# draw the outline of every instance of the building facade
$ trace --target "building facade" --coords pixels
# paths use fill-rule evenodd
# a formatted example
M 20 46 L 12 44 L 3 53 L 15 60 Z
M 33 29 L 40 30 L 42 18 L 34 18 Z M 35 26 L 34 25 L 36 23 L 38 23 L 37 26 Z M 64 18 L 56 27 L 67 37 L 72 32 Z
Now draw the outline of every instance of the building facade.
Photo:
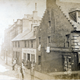
M 6 54 L 10 57 L 12 57 L 12 41 L 11 40 L 15 37 L 22 32 L 22 20 L 18 19 L 15 23 L 8 28 L 6 29 L 5 29 L 4 33 L 5 31 L 4 36 L 4 51 L 5 53 L 4 54 L 8 53 Z M 5 54 L 5 56 L 6 56 L 6 55 Z
M 61 6 L 56 4 L 56 0 L 49 0 L 45 1 L 47 2 L 46 4 L 47 8 L 45 12 L 42 20 L 40 26 L 39 25 L 36 41 L 37 39 L 37 53 L 36 60 L 37 58 L 36 66 L 36 70 L 40 71 L 41 72 L 51 72 L 55 71 L 53 72 L 66 71 L 72 71 L 79 70 L 80 68 L 79 69 L 80 63 L 80 54 L 79 49 L 80 51 L 79 42 L 80 42 L 79 40 L 80 36 L 79 38 L 80 31 L 79 16 L 79 10 L 74 10 L 73 8 L 73 12 L 68 6 L 68 4 L 65 9 L 64 7 L 63 10 Z M 66 3 L 62 3 L 63 5 L 63 7 L 67 4 Z M 67 9 L 67 12 L 64 11 Z
M 36 62 L 36 37 L 37 25 L 38 27 L 41 21 L 41 18 L 38 16 L 37 11 L 37 5 L 35 2 L 35 11 L 34 9 L 33 14 L 28 14 L 23 16 L 25 17 L 22 19 L 23 23 L 23 29 L 22 33 L 18 35 L 12 40 L 13 46 L 13 62 L 16 58 L 17 65 L 20 66 L 22 64 L 22 60 L 24 60 L 24 62 L 27 61 L 31 61 L 29 62 L 33 61 Z

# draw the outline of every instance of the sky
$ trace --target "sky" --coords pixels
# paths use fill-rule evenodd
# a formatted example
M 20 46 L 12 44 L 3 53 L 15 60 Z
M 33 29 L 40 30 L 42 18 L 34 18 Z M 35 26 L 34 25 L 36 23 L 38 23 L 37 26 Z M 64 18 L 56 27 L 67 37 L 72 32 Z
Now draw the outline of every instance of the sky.
M 3 41 L 4 35 L 4 30 L 14 23 L 17 19 L 22 19 L 24 16 L 24 14 L 32 14 L 32 11 L 35 10 L 35 3 L 37 3 L 37 6 L 38 14 L 41 18 L 42 17 L 44 12 L 46 8 L 46 0 L 0 0 L 0 46 Z M 59 1 L 68 2 L 80 2 L 80 0 L 61 0 Z
M 41 18 L 46 8 L 46 0 L 0 0 L 0 45 L 3 41 L 4 35 L 4 30 L 14 23 L 17 19 L 22 19 L 24 16 L 24 14 L 32 14 L 32 11 L 35 10 L 35 3 L 37 3 L 37 6 L 38 14 Z

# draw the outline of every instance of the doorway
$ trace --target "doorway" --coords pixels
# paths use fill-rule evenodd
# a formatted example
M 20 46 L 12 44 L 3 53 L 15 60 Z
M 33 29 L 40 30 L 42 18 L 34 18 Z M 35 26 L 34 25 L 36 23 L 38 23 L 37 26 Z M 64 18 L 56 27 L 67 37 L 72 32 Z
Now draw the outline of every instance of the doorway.
M 30 61 L 30 54 L 27 54 L 27 60 Z
M 72 70 L 71 61 L 71 56 L 69 55 L 65 55 L 63 56 L 64 60 L 64 71 L 71 71 Z

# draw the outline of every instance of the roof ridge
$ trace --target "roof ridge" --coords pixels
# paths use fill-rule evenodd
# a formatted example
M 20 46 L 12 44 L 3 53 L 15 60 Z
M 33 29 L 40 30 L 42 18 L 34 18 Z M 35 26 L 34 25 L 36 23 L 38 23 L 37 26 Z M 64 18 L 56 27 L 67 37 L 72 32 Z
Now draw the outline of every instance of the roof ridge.
M 60 5 L 59 8 L 65 16 L 66 18 L 70 23 L 73 27 L 74 29 L 77 28 L 78 28 L 79 25 L 80 27 L 80 24 L 77 23 L 69 18 L 69 17 L 64 11 L 64 9 L 63 11 Z M 77 30 L 78 29 L 76 29 L 76 30 Z

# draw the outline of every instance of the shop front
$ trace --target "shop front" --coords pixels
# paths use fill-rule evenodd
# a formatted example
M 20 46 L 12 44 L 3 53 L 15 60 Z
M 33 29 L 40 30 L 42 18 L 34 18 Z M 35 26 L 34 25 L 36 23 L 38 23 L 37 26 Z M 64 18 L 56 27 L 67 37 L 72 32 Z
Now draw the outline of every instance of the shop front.
M 26 64 L 27 68 L 30 68 L 32 62 L 36 63 L 36 49 L 23 48 L 22 51 L 22 60 L 25 62 L 23 62 L 25 66 Z

